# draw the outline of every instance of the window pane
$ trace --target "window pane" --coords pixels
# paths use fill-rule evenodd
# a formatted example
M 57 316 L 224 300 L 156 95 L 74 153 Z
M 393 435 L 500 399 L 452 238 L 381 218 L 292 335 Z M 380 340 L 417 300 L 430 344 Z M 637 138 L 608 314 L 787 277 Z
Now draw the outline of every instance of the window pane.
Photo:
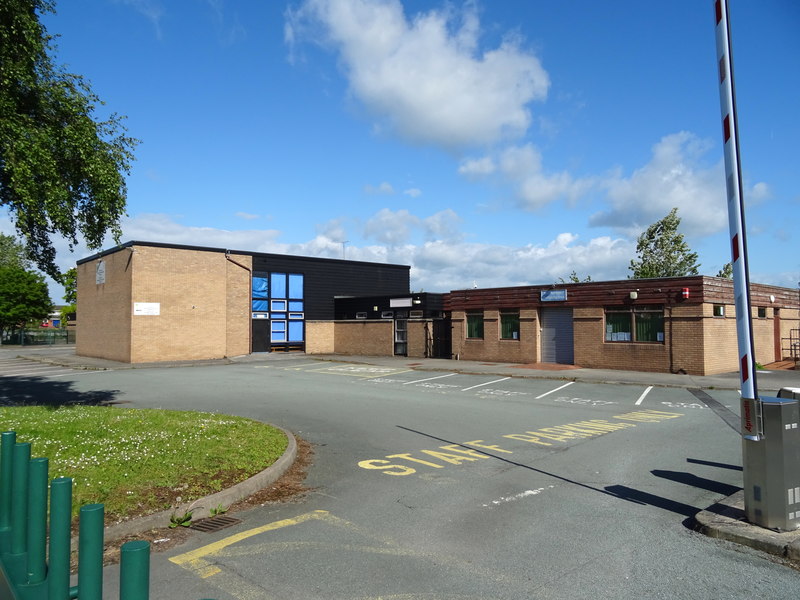
M 271 298 L 286 298 L 286 273 L 272 273 L 270 278 L 271 288 Z
M 631 341 L 631 313 L 618 313 L 608 312 L 606 315 L 606 328 L 605 341 Z
M 258 311 L 256 312 L 264 311 L 268 311 L 267 300 L 252 300 L 252 311 Z
M 284 300 L 271 300 L 271 311 L 287 311 L 287 302 Z
M 295 312 L 303 312 L 304 310 L 303 304 L 305 304 L 301 301 L 289 301 L 288 306 L 288 310 Z
M 483 338 L 484 334 L 483 327 L 483 313 L 467 314 L 467 338 Z
M 286 342 L 286 321 L 271 321 L 271 342 Z
M 501 313 L 500 317 L 501 321 L 501 339 L 512 339 L 516 340 L 519 339 L 519 313 Z
M 663 314 L 655 312 L 644 312 L 642 313 L 635 313 L 636 327 L 636 341 L 643 342 L 652 342 L 663 341 Z
M 266 277 L 255 277 L 255 275 L 252 279 L 252 298 L 267 298 L 268 292 L 268 285 Z
M 289 298 L 299 299 L 304 298 L 303 291 L 304 276 L 301 274 L 291 274 L 288 276 L 289 282 Z
M 288 327 L 288 341 L 293 342 L 303 342 L 303 322 L 293 321 L 295 322 L 289 322 Z

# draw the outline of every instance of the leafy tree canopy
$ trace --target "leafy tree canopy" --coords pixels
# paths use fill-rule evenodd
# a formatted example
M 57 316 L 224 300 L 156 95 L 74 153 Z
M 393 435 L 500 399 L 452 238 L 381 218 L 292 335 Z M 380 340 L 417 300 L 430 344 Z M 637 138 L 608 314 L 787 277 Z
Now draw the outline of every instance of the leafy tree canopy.
M 51 55 L 54 49 L 53 40 L 39 20 L 41 14 L 56 12 L 53 0 L 1 0 L 0 5 L 0 206 L 8 210 L 33 262 L 43 271 L 57 280 L 61 279 L 55 260 L 52 236 L 64 236 L 72 251 L 81 236 L 89 249 L 98 249 L 109 231 L 117 242 L 121 235 L 119 221 L 124 214 L 127 191 L 125 176 L 129 171 L 137 140 L 128 136 L 121 117 L 115 114 L 102 121 L 94 119 L 95 107 L 103 104 L 82 77 L 54 64 Z
M 726 278 L 729 279 L 733 279 L 733 270 L 732 263 L 728 262 L 723 266 L 717 274 L 716 277 Z
M 31 265 L 30 261 L 27 257 L 27 251 L 24 245 L 18 242 L 15 237 L 0 233 L 0 266 L 16 266 L 26 270 L 31 270 Z
M 27 271 L 17 266 L 1 266 L 0 271 L 0 334 L 22 326 L 29 320 L 43 320 L 48 317 L 53 306 L 49 297 L 48 288 L 43 276 L 34 272 Z
M 678 227 L 681 221 L 677 214 L 677 208 L 673 208 L 668 215 L 648 227 L 640 236 L 637 243 L 637 260 L 631 260 L 629 268 L 633 273 L 630 278 L 635 279 L 697 275 L 699 267 L 697 262 L 698 254 L 691 251 L 682 234 L 678 234 Z

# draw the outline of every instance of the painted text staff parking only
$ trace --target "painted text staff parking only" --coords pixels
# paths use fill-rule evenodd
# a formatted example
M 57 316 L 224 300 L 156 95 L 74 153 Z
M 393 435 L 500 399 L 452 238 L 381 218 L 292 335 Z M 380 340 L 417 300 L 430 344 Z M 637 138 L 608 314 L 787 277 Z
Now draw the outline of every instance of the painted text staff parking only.
M 360 461 L 357 465 L 363 469 L 377 470 L 387 475 L 402 476 L 415 474 L 420 465 L 428 468 L 439 469 L 490 458 L 495 454 L 513 454 L 513 451 L 502 448 L 496 444 L 488 444 L 481 440 L 475 440 L 457 444 L 442 445 L 436 450 L 425 449 L 415 453 L 401 453 L 388 455 L 383 459 L 372 459 Z M 639 424 L 657 423 L 683 416 L 683 414 L 651 410 L 643 410 L 612 417 L 613 420 L 594 419 L 518 433 L 503 435 L 503 438 L 526 442 L 541 446 L 551 446 L 576 440 L 604 435 L 616 431 L 635 427 Z

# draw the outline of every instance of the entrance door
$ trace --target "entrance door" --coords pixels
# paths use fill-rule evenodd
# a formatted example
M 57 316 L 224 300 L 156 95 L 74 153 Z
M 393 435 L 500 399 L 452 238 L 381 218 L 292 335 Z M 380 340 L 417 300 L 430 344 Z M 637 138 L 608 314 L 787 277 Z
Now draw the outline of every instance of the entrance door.
M 407 320 L 403 319 L 396 319 L 394 322 L 394 355 L 407 356 Z
M 572 309 L 563 307 L 553 308 L 541 308 L 541 362 L 563 364 L 574 364 L 574 346 Z

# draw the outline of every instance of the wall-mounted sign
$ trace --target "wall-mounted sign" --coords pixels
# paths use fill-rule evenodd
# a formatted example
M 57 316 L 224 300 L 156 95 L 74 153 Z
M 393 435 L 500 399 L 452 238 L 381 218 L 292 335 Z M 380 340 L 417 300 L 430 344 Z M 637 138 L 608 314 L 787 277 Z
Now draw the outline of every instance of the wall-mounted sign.
M 104 284 L 105 282 L 106 267 L 104 261 L 100 260 L 96 265 L 96 284 Z
M 390 308 L 403 307 L 412 307 L 412 298 L 408 298 L 402 298 L 390 299 Z
M 160 303 L 153 303 L 135 302 L 134 305 L 133 312 L 134 316 L 156 316 L 160 315 Z
M 563 301 L 567 300 L 567 289 L 551 289 L 549 290 L 540 290 L 540 298 L 542 302 Z

